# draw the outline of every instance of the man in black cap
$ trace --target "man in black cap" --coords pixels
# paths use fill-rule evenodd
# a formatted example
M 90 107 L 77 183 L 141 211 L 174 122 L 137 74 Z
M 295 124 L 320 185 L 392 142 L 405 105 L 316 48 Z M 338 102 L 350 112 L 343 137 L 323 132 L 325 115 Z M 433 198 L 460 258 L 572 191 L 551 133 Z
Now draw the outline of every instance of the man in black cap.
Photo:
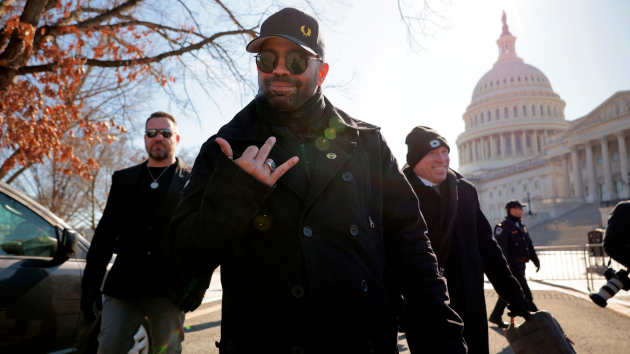
M 420 209 L 426 221 L 429 239 L 437 256 L 439 269 L 447 280 L 451 306 L 464 321 L 464 338 L 468 346 L 468 353 L 488 353 L 489 349 L 487 317 L 484 290 L 484 272 L 498 293 L 510 302 L 510 309 L 514 314 L 527 317 L 527 302 L 517 281 L 512 275 L 500 248 L 492 235 L 491 226 L 480 209 L 477 192 L 474 186 L 455 171 L 449 169 L 450 160 L 449 156 L 450 148 L 445 138 L 433 129 L 421 126 L 413 129 L 405 139 L 408 146 L 407 164 L 403 168 L 403 172 L 412 186 L 419 200 Z M 412 325 L 407 330 L 407 341 L 412 352 L 422 352 L 422 342 L 417 339 L 419 330 Z
M 445 280 L 438 273 L 435 256 L 430 248 L 417 200 L 377 126 L 354 119 L 331 104 L 320 90 L 330 67 L 325 62 L 324 41 L 316 19 L 294 8 L 286 8 L 272 15 L 262 23 L 260 37 L 249 43 L 247 50 L 256 54 L 260 94 L 204 144 L 198 156 L 169 230 L 173 256 L 180 270 L 190 278 L 210 274 L 220 264 L 223 294 L 220 352 L 241 353 L 322 353 L 355 352 L 395 353 L 397 345 L 397 319 L 384 292 L 383 276 L 386 265 L 396 279 L 412 316 L 422 329 L 421 337 L 428 352 L 465 353 L 461 320 L 449 306 Z
M 495 226 L 494 234 L 500 246 L 513 274 L 519 282 L 528 301 L 529 305 L 529 311 L 539 311 L 533 301 L 532 293 L 528 286 L 525 276 L 526 264 L 531 260 L 536 267 L 536 273 L 540 268 L 540 263 L 526 227 L 521 220 L 523 213 L 523 209 L 521 203 L 517 200 L 509 200 L 505 207 L 507 215 L 503 221 Z M 504 311 L 507 304 L 504 298 L 499 298 L 491 315 L 489 321 L 503 327 L 507 327 L 507 323 L 503 322 L 502 317 Z

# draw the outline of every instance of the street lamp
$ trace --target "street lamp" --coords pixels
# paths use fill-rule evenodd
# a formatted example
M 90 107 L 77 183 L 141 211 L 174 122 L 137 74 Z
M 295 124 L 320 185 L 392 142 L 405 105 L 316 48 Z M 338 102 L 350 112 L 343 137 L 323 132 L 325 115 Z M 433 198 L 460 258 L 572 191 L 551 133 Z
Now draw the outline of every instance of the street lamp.
M 530 194 L 531 193 L 527 192 L 528 211 L 528 215 L 530 216 L 532 215 L 531 206 Z

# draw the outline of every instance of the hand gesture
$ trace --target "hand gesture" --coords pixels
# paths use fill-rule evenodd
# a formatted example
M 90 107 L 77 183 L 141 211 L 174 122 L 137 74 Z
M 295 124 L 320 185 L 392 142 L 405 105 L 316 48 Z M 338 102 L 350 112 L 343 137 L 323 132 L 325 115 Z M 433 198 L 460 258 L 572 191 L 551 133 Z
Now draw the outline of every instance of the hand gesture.
M 250 146 L 246 149 L 241 157 L 233 161 L 242 169 L 255 178 L 269 186 L 273 186 L 279 178 L 299 161 L 298 157 L 294 156 L 282 165 L 274 169 L 272 166 L 275 166 L 273 160 L 266 158 L 277 140 L 275 137 L 270 137 L 260 149 L 255 146 Z M 233 158 L 233 152 L 228 142 L 221 138 L 216 138 L 216 142 L 220 145 L 222 151 L 228 158 Z

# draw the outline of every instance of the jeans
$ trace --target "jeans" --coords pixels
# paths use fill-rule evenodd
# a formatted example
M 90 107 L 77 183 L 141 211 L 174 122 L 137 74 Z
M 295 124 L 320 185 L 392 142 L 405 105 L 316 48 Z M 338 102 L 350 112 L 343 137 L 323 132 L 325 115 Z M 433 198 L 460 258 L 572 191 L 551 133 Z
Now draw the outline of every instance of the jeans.
M 134 344 L 134 335 L 146 315 L 150 328 L 146 328 L 151 340 L 154 353 L 181 354 L 182 350 L 181 344 L 184 339 L 183 326 L 185 315 L 168 297 L 152 297 L 140 295 L 130 300 L 121 300 L 105 295 L 103 306 L 101 324 L 101 331 L 98 337 L 99 345 L 98 354 L 113 354 L 128 353 Z

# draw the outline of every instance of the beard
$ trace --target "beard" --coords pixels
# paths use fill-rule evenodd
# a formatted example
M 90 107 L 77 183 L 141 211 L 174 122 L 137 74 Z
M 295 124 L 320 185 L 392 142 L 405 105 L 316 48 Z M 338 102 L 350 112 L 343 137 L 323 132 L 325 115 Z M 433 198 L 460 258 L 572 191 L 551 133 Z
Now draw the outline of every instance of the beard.
M 162 161 L 172 156 L 172 154 L 167 148 L 164 144 L 154 143 L 151 147 L 148 153 L 150 157 L 154 160 L 158 161 Z M 156 150 L 152 148 L 157 145 L 162 146 L 163 150 Z
M 272 76 L 262 81 L 259 78 L 259 93 L 268 103 L 272 107 L 280 111 L 291 111 L 301 106 L 314 95 L 317 85 L 317 79 L 315 75 L 310 76 L 308 72 L 304 83 L 296 78 L 287 76 Z M 271 91 L 268 87 L 274 82 L 283 82 L 288 83 L 296 87 L 296 91 L 291 93 Z

